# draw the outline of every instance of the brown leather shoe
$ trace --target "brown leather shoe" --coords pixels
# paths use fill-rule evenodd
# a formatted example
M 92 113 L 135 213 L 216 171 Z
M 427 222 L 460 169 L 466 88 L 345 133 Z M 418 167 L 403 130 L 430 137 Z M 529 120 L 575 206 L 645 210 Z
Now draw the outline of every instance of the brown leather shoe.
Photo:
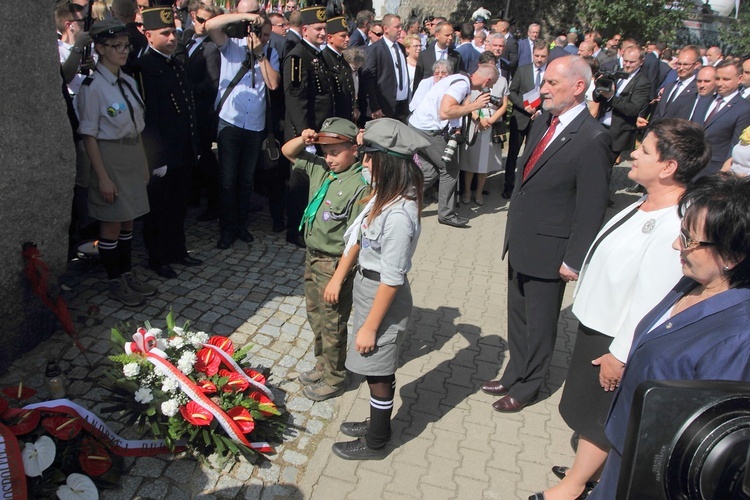
M 493 409 L 499 412 L 517 412 L 524 408 L 528 403 L 521 402 L 508 395 L 507 395 L 492 404 Z
M 498 381 L 490 381 L 482 384 L 481 389 L 484 393 L 496 396 L 503 396 L 507 394 L 510 388 L 505 387 Z

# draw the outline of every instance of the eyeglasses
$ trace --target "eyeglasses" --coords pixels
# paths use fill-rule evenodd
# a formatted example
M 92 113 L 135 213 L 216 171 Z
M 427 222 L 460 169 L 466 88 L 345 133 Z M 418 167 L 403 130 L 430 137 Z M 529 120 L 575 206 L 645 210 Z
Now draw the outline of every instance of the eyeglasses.
M 113 48 L 117 53 L 122 54 L 127 52 L 131 50 L 132 48 L 133 47 L 129 44 L 102 44 L 108 47 Z
M 379 37 L 383 36 L 384 32 L 370 32 L 374 35 L 378 37 Z
M 201 24 L 202 24 L 206 23 L 208 19 L 206 19 L 196 15 L 196 21 Z
M 680 232 L 679 237 L 681 245 L 684 250 L 691 250 L 703 246 L 716 246 L 716 243 L 712 242 L 703 241 L 697 240 L 692 239 L 682 232 Z

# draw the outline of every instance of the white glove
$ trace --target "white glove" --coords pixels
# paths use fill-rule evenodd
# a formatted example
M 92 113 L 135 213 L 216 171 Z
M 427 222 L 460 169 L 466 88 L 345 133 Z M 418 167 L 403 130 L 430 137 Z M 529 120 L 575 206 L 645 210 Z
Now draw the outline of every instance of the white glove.
M 163 166 L 155 169 L 153 169 L 152 174 L 153 175 L 157 177 L 163 177 L 166 175 L 167 171 L 167 164 Z

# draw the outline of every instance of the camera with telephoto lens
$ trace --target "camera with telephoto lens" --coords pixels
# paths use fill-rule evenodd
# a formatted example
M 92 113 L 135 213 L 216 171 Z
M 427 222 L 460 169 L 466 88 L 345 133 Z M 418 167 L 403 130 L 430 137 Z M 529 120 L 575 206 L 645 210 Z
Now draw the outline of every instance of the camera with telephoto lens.
M 622 71 L 603 71 L 599 72 L 595 80 L 595 92 L 608 92 L 613 91 L 615 84 L 617 80 L 629 78 L 630 74 Z
M 446 164 L 451 162 L 455 157 L 459 145 L 464 143 L 465 139 L 461 132 L 461 128 L 455 127 L 448 130 L 447 143 L 441 158 Z
M 246 38 L 252 31 L 259 39 L 261 35 L 262 25 L 258 25 L 248 20 L 241 20 L 226 25 L 223 29 L 224 33 L 229 37 L 239 39 Z
M 503 98 L 498 96 L 491 95 L 491 89 L 487 88 L 482 89 L 482 94 L 490 94 L 489 99 L 489 103 L 498 108 L 502 107 L 503 102 Z
M 657 500 L 750 499 L 750 384 L 745 382 L 693 380 L 685 381 L 654 381 L 648 380 L 639 385 L 635 392 L 628 426 L 616 496 L 616 500 Z

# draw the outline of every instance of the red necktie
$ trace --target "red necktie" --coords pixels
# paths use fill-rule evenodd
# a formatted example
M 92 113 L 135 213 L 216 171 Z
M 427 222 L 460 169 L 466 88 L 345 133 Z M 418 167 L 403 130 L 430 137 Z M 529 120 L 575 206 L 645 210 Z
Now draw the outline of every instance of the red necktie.
M 559 117 L 554 116 L 547 131 L 540 141 L 534 149 L 524 168 L 523 175 L 523 180 L 525 181 L 531 171 L 543 153 L 546 147 L 554 135 L 556 128 L 559 123 Z

